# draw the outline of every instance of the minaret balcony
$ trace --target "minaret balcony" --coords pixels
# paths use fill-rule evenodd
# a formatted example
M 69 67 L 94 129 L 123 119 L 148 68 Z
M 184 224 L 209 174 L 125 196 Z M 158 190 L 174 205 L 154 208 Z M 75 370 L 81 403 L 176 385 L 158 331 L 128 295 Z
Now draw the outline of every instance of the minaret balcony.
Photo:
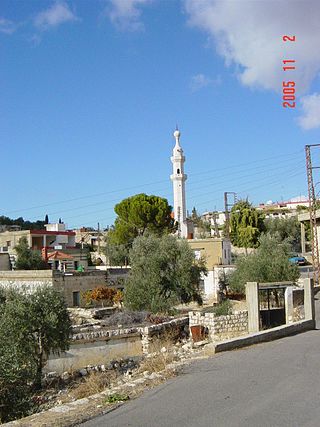
M 172 174 L 171 173 L 170 178 L 173 182 L 174 180 L 177 181 L 185 181 L 187 179 L 187 175 L 185 174 Z

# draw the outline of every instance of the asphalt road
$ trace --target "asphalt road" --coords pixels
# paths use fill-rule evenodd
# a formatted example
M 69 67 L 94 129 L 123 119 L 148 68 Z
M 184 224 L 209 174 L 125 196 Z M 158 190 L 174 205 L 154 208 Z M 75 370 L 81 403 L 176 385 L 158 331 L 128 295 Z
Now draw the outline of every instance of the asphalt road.
M 186 368 L 182 375 L 146 393 L 141 397 L 126 404 L 106 415 L 82 424 L 83 427 L 122 427 L 126 426 L 143 427 L 217 427 L 221 426 L 232 427 L 272 427 L 276 426 L 305 427 L 320 427 L 320 329 L 301 334 L 235 351 L 220 353 L 209 359 L 195 362 Z M 320 301 L 316 301 L 316 308 L 318 324 L 320 328 Z

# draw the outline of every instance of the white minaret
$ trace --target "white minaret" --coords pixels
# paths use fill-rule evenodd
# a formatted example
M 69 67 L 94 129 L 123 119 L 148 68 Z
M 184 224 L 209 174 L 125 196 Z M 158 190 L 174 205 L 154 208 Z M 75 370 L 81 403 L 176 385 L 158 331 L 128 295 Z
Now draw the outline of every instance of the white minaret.
M 173 165 L 173 173 L 170 177 L 173 183 L 174 205 L 174 219 L 179 223 L 178 232 L 178 236 L 186 238 L 188 237 L 188 228 L 186 216 L 186 207 L 185 186 L 185 182 L 188 176 L 184 172 L 184 166 L 185 158 L 183 154 L 183 151 L 180 145 L 180 132 L 177 128 L 173 135 L 175 139 L 175 145 L 173 149 L 173 154 L 171 158 L 171 161 Z

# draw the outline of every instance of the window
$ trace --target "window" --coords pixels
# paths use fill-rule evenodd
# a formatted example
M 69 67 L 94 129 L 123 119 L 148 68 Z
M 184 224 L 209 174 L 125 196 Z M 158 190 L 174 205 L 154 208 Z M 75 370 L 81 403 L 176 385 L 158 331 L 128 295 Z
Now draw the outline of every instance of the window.
M 7 241 L 6 243 L 8 248 L 9 247 L 11 246 L 11 241 Z
M 73 304 L 74 308 L 75 306 L 79 307 L 80 305 L 80 293 L 79 291 L 75 291 L 74 293 L 73 291 Z
M 178 167 L 177 172 L 177 174 L 180 174 L 180 169 Z
M 74 261 L 74 270 L 77 270 L 78 266 L 78 261 Z

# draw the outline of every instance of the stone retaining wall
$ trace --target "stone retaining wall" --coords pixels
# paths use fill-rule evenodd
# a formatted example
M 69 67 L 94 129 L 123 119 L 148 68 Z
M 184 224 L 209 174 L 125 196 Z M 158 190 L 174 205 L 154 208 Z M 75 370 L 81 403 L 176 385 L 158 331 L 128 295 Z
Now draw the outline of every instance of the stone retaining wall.
M 248 332 L 248 316 L 247 311 L 241 311 L 237 313 L 230 315 L 221 316 L 217 316 L 213 313 L 206 313 L 193 311 L 189 313 L 189 325 L 191 326 L 200 325 L 206 327 L 208 332 L 209 339 L 214 340 L 222 337 L 226 338 L 229 337 L 233 337 L 237 335 L 241 335 Z
M 107 329 L 95 324 L 89 326 L 85 324 L 82 328 L 78 326 L 73 328 L 72 342 L 73 341 L 75 342 L 81 340 L 86 341 L 90 341 L 101 338 L 107 338 L 120 337 L 124 336 L 133 335 L 141 332 L 145 328 L 135 327 L 124 328 L 112 329 Z
M 185 338 L 189 336 L 189 317 L 184 317 L 182 318 L 176 319 L 156 325 L 147 326 L 140 329 L 142 341 L 142 350 L 144 354 L 149 354 L 147 353 L 153 352 L 153 345 L 158 339 L 161 343 L 161 340 L 171 340 L 173 341 L 180 338 L 181 339 Z
M 160 324 L 141 327 L 142 326 L 113 329 L 108 329 L 99 325 L 93 324 L 84 324 L 86 325 L 73 326 L 72 342 L 83 341 L 91 341 L 97 339 L 135 336 L 140 333 L 141 339 L 142 350 L 145 355 L 151 352 L 151 347 L 156 338 L 163 339 L 169 339 L 186 338 L 188 335 L 189 317 L 183 317 L 185 318 L 174 319 Z

